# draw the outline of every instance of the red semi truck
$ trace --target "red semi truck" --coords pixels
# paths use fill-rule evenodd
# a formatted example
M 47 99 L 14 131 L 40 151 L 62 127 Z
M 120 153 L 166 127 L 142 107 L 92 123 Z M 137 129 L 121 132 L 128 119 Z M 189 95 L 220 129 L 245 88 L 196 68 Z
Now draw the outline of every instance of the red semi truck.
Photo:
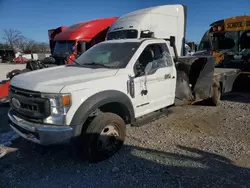
M 74 24 L 68 27 L 64 26 L 61 26 L 57 28 L 48 30 L 49 41 L 51 53 L 51 55 L 55 61 L 54 63 L 57 65 L 69 64 L 80 55 L 94 45 L 105 40 L 109 28 L 119 17 L 112 17 L 110 18 L 103 18 Z M 10 80 L 13 76 L 19 74 L 19 70 L 15 70 L 8 74 L 10 75 L 9 80 L 3 81 L 0 85 L 0 102 L 8 102 L 8 92 Z
M 73 60 L 94 45 L 105 40 L 107 32 L 112 23 L 118 19 L 118 17 L 112 17 L 110 18 L 105 18 L 88 21 L 80 23 L 74 24 L 68 27 L 62 26 L 58 28 L 54 29 L 48 31 L 49 33 L 51 53 L 53 58 L 55 59 L 55 63 L 59 65 L 66 64 L 71 64 Z

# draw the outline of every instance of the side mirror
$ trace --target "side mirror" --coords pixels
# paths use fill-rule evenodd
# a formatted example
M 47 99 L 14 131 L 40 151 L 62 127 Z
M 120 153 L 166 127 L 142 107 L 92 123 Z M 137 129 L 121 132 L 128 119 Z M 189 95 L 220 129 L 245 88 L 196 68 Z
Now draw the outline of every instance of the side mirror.
M 175 37 L 174 36 L 170 36 L 170 45 L 172 48 L 175 44 Z
M 141 31 L 140 37 L 143 38 L 154 38 L 154 32 L 152 32 L 149 30 L 143 30 L 145 31 Z
M 145 75 L 149 75 L 148 74 L 152 68 L 153 64 L 151 61 L 150 64 L 149 62 L 145 68 Z
M 83 53 L 86 51 L 86 43 L 82 41 L 79 41 L 80 51 L 78 53 L 82 54 Z

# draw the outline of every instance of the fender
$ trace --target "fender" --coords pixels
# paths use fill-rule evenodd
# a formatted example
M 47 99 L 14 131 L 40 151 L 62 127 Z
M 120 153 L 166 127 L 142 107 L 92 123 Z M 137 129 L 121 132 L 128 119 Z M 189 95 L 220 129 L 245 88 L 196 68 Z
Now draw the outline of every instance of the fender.
M 110 103 L 115 102 L 122 104 L 128 110 L 130 117 L 130 122 L 133 122 L 135 118 L 134 109 L 131 101 L 127 95 L 119 91 L 113 90 L 106 90 L 108 91 L 104 91 L 97 93 L 90 97 L 82 103 L 75 113 L 71 121 L 70 126 L 72 126 L 75 130 L 75 135 L 77 136 L 81 134 L 82 128 L 85 122 L 92 112 L 103 105 Z

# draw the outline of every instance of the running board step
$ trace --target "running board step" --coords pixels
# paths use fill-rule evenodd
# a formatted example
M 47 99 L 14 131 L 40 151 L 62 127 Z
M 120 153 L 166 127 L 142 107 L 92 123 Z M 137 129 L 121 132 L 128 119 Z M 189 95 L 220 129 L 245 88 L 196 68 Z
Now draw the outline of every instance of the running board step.
M 171 111 L 168 106 L 167 108 L 164 108 L 156 111 L 144 116 L 136 118 L 135 122 L 132 123 L 131 126 L 138 127 L 143 126 L 145 124 L 149 123 L 166 116 L 170 113 L 171 113 Z

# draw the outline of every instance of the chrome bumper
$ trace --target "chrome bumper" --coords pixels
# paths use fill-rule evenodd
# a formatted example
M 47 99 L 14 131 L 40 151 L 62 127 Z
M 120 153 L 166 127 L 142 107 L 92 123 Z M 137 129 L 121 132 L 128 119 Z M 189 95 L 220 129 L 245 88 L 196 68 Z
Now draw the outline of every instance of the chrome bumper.
M 10 121 L 9 124 L 12 129 L 19 135 L 24 138 L 35 143 L 43 145 L 48 145 L 64 143 L 68 143 L 72 137 L 73 135 L 73 130 L 71 127 L 67 126 L 57 126 L 42 124 L 35 123 L 24 120 L 14 115 L 9 110 L 8 115 Z

